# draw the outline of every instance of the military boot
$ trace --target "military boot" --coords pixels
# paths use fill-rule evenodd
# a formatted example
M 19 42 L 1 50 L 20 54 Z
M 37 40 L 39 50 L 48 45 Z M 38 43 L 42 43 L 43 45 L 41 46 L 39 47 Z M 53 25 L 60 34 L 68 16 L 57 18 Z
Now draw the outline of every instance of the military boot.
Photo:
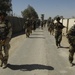
M 8 58 L 6 57 L 5 56 L 3 60 L 4 66 L 3 64 L 3 69 L 7 68 L 7 64 Z
M 7 61 L 5 61 L 4 64 L 3 69 L 7 68 Z
M 58 49 L 59 47 L 58 42 L 56 42 L 56 45 Z
M 3 55 L 1 50 L 0 52 L 0 67 L 4 66 L 3 65 Z
M 71 65 L 72 67 L 73 65 L 73 57 L 72 59 L 69 55 L 69 61 Z

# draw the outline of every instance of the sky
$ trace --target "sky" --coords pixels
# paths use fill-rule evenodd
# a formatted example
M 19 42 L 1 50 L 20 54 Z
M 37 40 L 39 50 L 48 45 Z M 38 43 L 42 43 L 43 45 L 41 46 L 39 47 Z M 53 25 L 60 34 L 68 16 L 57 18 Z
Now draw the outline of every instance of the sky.
M 74 16 L 75 16 L 75 0 L 12 0 L 12 4 L 13 14 L 15 14 L 17 16 L 21 17 L 22 15 L 21 16 L 21 11 L 25 10 L 28 6 L 29 5 L 33 7 L 38 14 L 40 19 L 42 13 L 43 15 L 44 13 L 44 18 L 47 19 L 50 17 L 54 18 L 55 16 L 60 15 L 58 16 L 63 16 L 65 18 L 70 18 Z

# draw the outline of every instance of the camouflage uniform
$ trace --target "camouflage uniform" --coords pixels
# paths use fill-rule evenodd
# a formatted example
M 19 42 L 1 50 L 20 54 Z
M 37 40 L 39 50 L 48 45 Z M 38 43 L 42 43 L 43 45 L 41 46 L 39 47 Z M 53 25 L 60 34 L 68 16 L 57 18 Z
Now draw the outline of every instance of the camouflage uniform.
M 42 30 L 43 28 L 43 21 L 40 22 L 41 28 Z
M 54 25 L 53 20 L 52 20 L 49 25 L 48 32 L 49 30 L 50 34 L 52 34 L 53 36 L 54 30 Z
M 31 22 L 29 18 L 28 18 L 25 23 L 25 26 L 26 30 L 25 28 L 26 37 L 29 37 L 31 32 Z
M 34 32 L 36 29 L 36 19 L 33 19 L 32 23 L 33 27 Z
M 72 64 L 74 58 L 73 58 L 75 51 L 75 25 L 73 25 L 70 29 L 67 34 L 68 41 L 70 45 L 69 50 L 69 62 Z
M 2 20 L 1 21 L 2 16 L 7 17 L 3 14 L 5 13 L 0 13 L 0 54 L 2 54 L 2 55 L 0 55 L 1 56 L 2 56 L 2 60 L 1 67 L 4 63 L 4 67 L 8 66 L 7 65 L 9 55 L 9 51 L 10 45 L 9 43 L 11 38 L 12 32 L 12 28 L 10 23 L 7 19 L 6 21 L 5 18 Z M 4 56 L 2 52 L 2 51 L 3 48 Z M 1 58 L 1 57 L 0 57 L 0 58 Z
M 55 30 L 55 35 L 56 45 L 59 49 L 60 45 L 62 38 L 62 30 L 65 26 L 64 27 L 62 23 L 60 23 L 60 18 L 59 17 L 55 20 L 57 20 L 57 24 L 56 22 L 54 26 Z
M 51 17 L 49 17 L 49 19 L 47 21 L 47 27 L 49 27 L 49 25 L 51 22 Z

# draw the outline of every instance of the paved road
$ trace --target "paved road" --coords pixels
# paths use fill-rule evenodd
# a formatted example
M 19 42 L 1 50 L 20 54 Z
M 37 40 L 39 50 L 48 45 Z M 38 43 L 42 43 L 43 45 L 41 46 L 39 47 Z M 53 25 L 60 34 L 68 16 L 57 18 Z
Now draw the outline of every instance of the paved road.
M 47 28 L 44 28 L 44 30 L 38 29 L 34 32 L 33 32 L 29 38 L 26 38 L 25 34 L 15 37 L 11 40 L 10 45 L 11 43 L 11 48 L 9 53 L 10 55 L 8 63 L 9 63 L 7 68 L 5 69 L 0 68 L 0 74 L 3 75 L 74 75 L 75 73 L 75 69 L 74 65 L 72 68 L 70 65 L 68 61 L 68 49 L 69 43 L 68 45 L 67 41 L 65 37 L 63 37 L 62 46 L 62 48 L 57 49 L 56 44 L 55 46 L 55 41 L 54 36 L 48 34 L 50 33 L 47 30 Z

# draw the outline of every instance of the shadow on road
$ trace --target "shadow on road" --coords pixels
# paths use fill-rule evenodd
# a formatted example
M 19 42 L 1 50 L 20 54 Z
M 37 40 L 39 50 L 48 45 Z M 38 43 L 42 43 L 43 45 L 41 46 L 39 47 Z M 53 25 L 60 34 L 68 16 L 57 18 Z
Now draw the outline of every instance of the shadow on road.
M 35 38 L 41 39 L 39 38 L 44 39 L 46 38 L 44 37 L 33 37 L 31 36 L 28 38 L 35 39 L 33 38 L 37 39 Z
M 43 34 L 31 34 L 34 35 L 45 35 Z
M 43 30 L 39 31 L 36 30 L 35 32 L 43 32 Z
M 60 48 L 64 48 L 69 49 L 69 47 L 60 46 Z
M 17 70 L 26 71 L 30 71 L 39 69 L 40 70 L 45 70 L 43 69 L 48 70 L 54 70 L 54 68 L 50 66 L 43 65 L 39 64 L 32 64 L 20 65 L 16 65 L 8 64 L 7 67 L 13 70 Z
M 75 66 L 75 63 L 72 63 L 72 66 Z

